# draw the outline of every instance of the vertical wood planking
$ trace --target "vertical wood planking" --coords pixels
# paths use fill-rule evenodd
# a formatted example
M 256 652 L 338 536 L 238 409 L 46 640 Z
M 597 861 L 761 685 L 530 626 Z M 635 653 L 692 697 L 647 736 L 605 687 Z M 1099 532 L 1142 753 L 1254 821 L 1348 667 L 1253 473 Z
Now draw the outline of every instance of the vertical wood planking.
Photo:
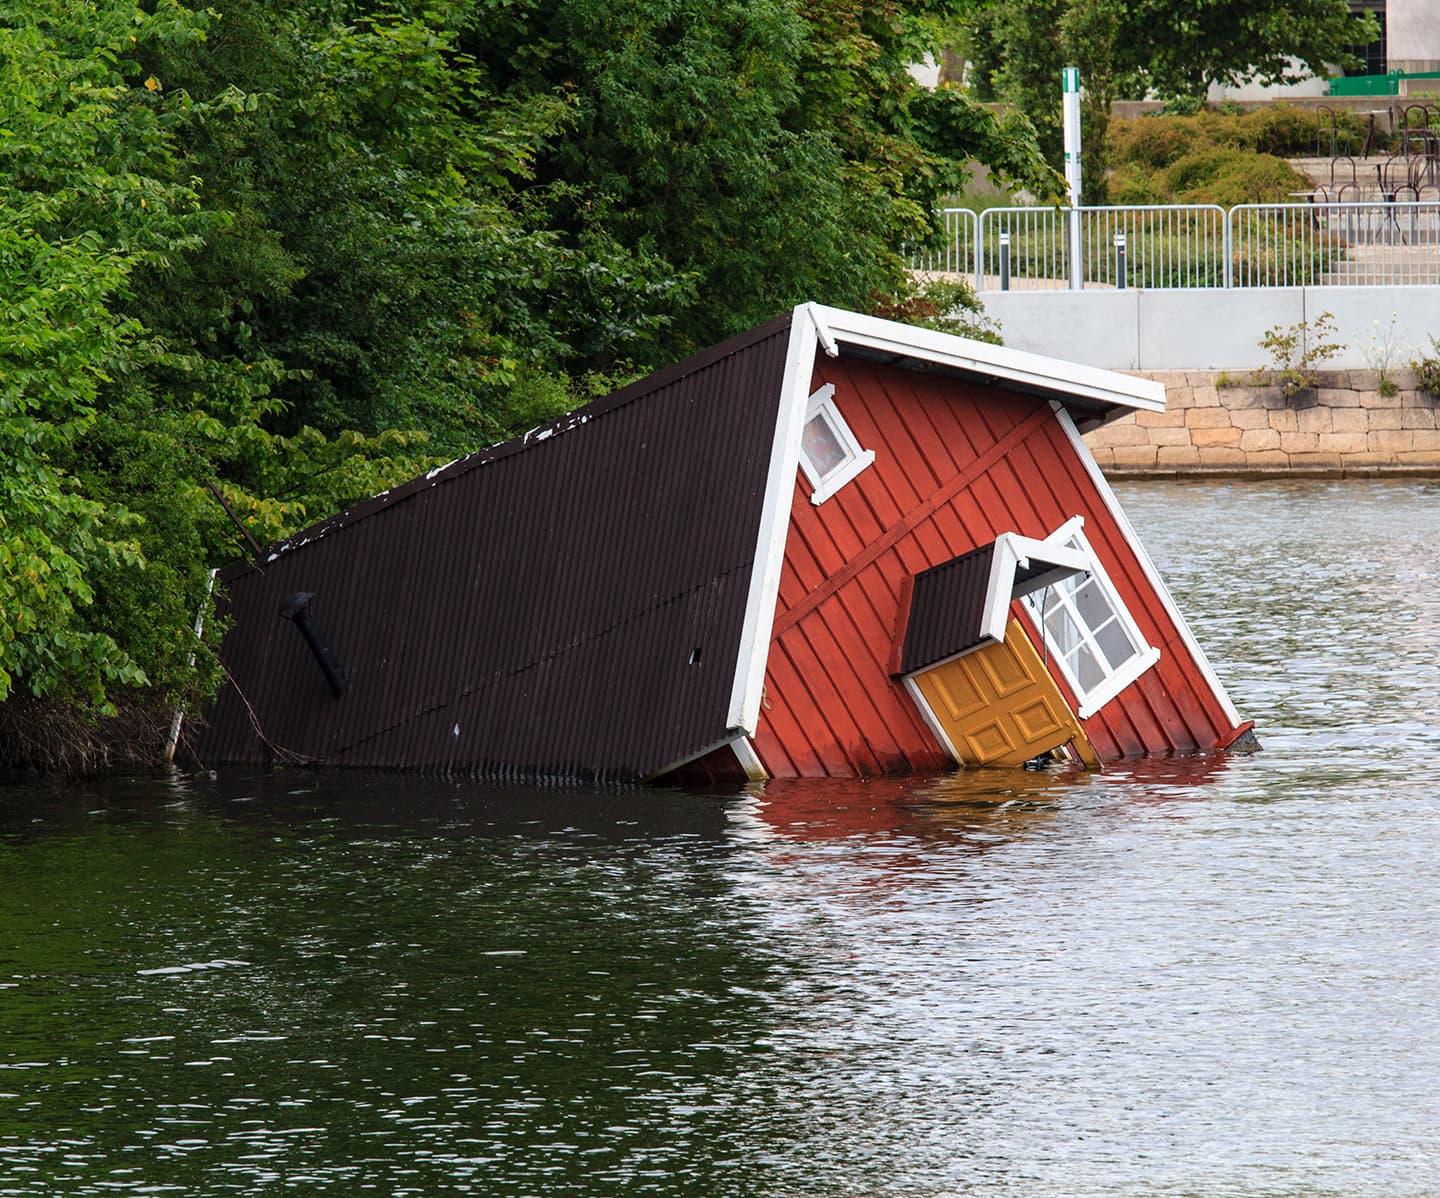
M 862 446 L 876 452 L 876 463 L 820 507 L 810 504 L 807 486 L 797 486 L 782 586 L 785 610 L 798 609 L 774 642 L 766 693 L 798 697 L 795 709 L 765 714 L 755 747 L 771 772 L 832 773 L 842 758 L 854 770 L 930 767 L 946 759 L 906 693 L 886 673 L 904 579 L 986 543 L 1007 530 L 1042 539 L 1075 514 L 1085 517 L 1086 534 L 1147 639 L 1163 651 L 1159 664 L 1083 724 L 1099 755 L 1110 758 L 1213 747 L 1230 728 L 1119 526 L 1056 422 L 1042 423 L 963 489 L 910 529 L 811 610 L 796 606 L 913 513 L 1037 411 L 1043 400 L 843 355 L 817 363 L 814 386 L 834 383 L 836 403 Z M 1052 662 L 1051 675 L 1073 703 L 1073 696 Z M 1011 609 L 1029 629 L 1034 625 L 1018 602 Z M 826 712 L 826 691 L 845 711 Z

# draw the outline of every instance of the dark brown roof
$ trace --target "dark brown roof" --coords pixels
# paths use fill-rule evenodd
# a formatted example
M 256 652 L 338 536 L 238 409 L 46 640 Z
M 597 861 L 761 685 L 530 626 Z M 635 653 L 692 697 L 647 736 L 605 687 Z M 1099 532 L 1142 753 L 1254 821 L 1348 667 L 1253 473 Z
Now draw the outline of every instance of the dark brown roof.
M 195 747 L 202 763 L 258 762 L 285 755 L 333 763 L 450 769 L 495 775 L 626 779 L 647 777 L 728 739 L 730 704 L 782 387 L 791 319 L 789 314 L 511 441 L 477 453 L 350 509 L 270 549 L 257 568 L 240 562 L 222 572 L 223 602 L 234 621 L 221 652 L 230 676 Z M 336 698 L 296 627 L 277 612 L 294 592 L 314 592 L 309 616 L 350 679 L 347 693 Z
M 910 674 L 977 647 L 986 640 L 981 628 L 996 544 L 992 542 L 920 573 L 914 577 L 908 619 L 906 623 L 898 674 Z
M 1010 531 L 987 544 L 914 575 L 898 658 L 892 661 L 894 676 L 908 675 L 960 655 L 1002 637 L 1009 602 L 1077 572 L 1084 565 L 1073 550 L 1022 537 Z

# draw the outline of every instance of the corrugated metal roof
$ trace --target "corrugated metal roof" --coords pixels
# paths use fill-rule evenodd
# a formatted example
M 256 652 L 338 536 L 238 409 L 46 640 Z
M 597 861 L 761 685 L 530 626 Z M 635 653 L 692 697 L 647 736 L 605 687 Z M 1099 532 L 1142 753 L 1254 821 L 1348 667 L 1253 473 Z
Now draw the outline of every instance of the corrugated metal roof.
M 915 575 L 899 673 L 910 674 L 982 645 L 986 638 L 982 630 L 988 590 L 996 546 L 993 542 Z
M 269 549 L 259 567 L 239 562 L 220 575 L 233 625 L 221 653 L 233 681 L 222 690 L 195 747 L 202 762 L 252 762 L 286 757 L 345 764 L 454 769 L 504 776 L 644 778 L 732 736 L 727 723 L 792 322 L 789 314 L 514 440 L 459 460 L 333 517 Z M 314 592 L 310 615 L 350 678 L 349 692 L 336 699 L 297 630 L 277 614 L 284 597 L 298 591 Z

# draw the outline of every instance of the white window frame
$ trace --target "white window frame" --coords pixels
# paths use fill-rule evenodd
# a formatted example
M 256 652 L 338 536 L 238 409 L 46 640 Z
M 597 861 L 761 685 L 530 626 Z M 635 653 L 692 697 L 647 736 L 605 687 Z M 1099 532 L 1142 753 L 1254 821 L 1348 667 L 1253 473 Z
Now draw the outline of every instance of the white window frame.
M 1118 666 L 1112 666 L 1093 638 L 1091 627 L 1079 617 L 1065 592 L 1057 596 L 1054 588 L 1040 589 L 1024 596 L 1022 602 L 1041 638 L 1048 656 L 1053 658 L 1076 698 L 1080 718 L 1089 718 L 1157 663 L 1161 656 L 1159 648 L 1149 645 L 1083 532 L 1083 517 L 1077 515 L 1045 538 L 1045 543 L 1077 550 L 1088 559 L 1086 569 L 1090 579 L 1095 582 L 1136 651 Z M 1086 689 L 1074 674 L 1063 652 L 1051 642 L 1041 613 L 1062 602 L 1071 608 L 1072 620 L 1107 675 L 1095 685 Z M 1076 585 L 1084 585 L 1083 577 Z
M 835 385 L 828 382 L 809 397 L 802 427 L 802 438 L 799 458 L 801 469 L 812 487 L 811 502 L 817 506 L 825 502 L 875 461 L 875 451 L 863 449 L 834 402 Z M 822 418 L 846 454 L 845 460 L 822 476 L 804 449 L 803 428 L 818 415 Z

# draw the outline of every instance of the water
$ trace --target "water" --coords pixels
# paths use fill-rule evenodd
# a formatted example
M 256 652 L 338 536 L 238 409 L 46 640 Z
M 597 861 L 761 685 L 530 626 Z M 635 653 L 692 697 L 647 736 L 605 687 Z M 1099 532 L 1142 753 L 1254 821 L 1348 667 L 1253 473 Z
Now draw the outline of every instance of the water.
M 394 776 L 297 774 L 140 779 L 0 791 L 0 1194 L 734 1195 L 915 1196 L 1414 1196 L 1440 1194 L 1440 803 L 1433 764 L 1440 749 L 1440 483 L 1132 484 L 1121 497 L 1242 711 L 1258 720 L 1263 754 L 1131 763 L 1095 776 L 1019 772 L 858 783 L 773 785 L 736 794 L 505 790 Z

